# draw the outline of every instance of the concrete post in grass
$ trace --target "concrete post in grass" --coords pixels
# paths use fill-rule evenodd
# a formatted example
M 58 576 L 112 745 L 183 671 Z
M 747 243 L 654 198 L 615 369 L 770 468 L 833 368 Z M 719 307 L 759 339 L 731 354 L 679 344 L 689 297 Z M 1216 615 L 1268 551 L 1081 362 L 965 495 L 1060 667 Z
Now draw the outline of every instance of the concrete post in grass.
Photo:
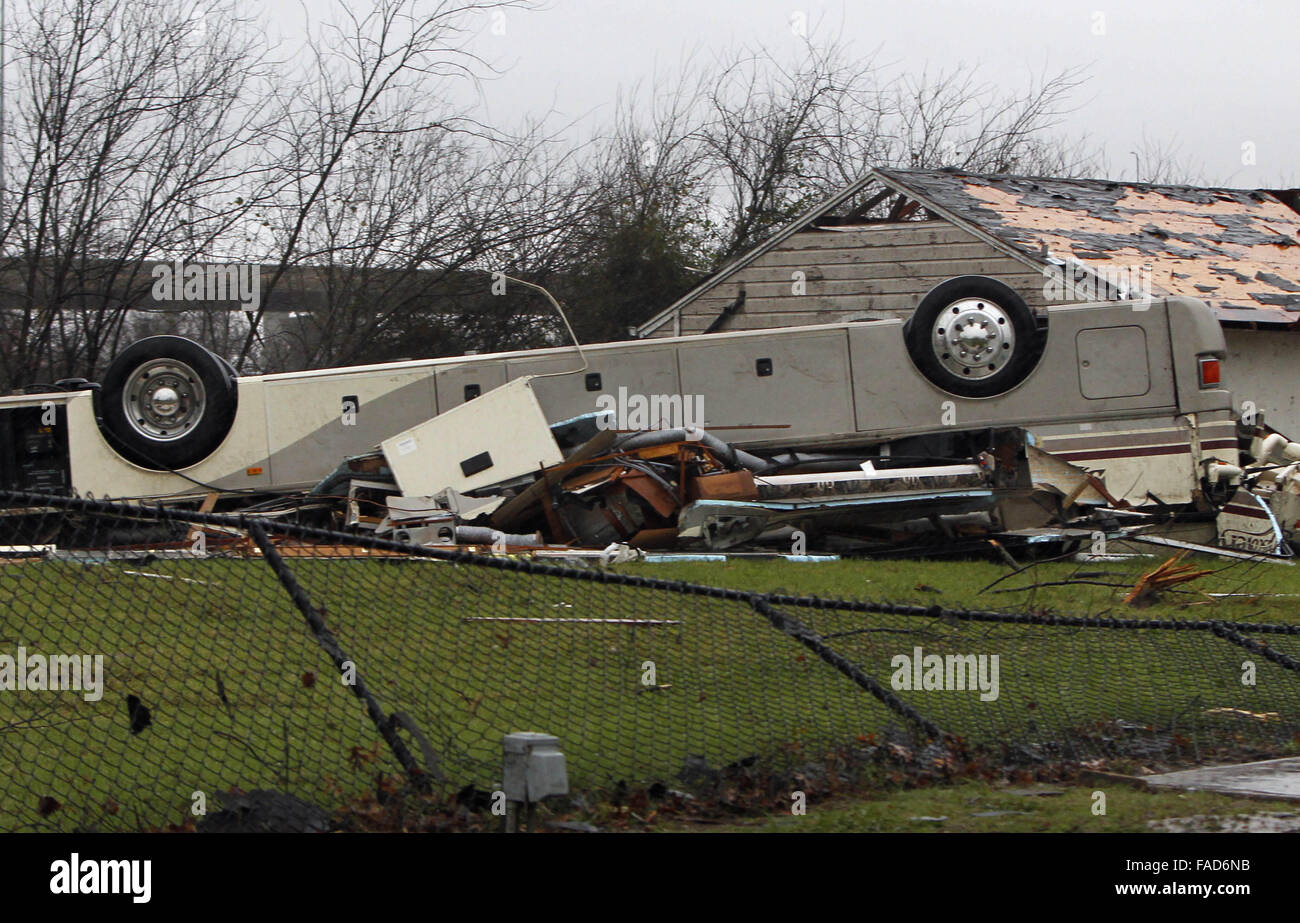
M 530 832 L 535 803 L 547 797 L 567 794 L 569 790 L 565 758 L 559 747 L 559 738 L 548 734 L 533 732 L 516 732 L 503 736 L 504 761 L 503 788 L 507 803 L 506 832 L 518 832 L 518 807 L 525 806 L 528 812 Z

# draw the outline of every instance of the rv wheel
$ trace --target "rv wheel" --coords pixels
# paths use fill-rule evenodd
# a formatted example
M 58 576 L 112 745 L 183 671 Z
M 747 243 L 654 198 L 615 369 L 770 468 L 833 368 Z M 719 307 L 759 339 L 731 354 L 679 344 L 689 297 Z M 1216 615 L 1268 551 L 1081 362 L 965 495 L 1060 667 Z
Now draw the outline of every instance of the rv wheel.
M 115 358 L 105 374 L 99 398 L 100 423 L 111 445 L 128 460 L 154 470 L 179 469 L 198 463 L 211 454 L 224 439 L 234 419 L 237 389 L 234 372 L 228 363 L 188 339 L 175 336 L 154 336 L 135 342 Z
M 904 329 L 905 342 L 915 366 L 934 384 L 947 392 L 966 397 L 987 397 L 1003 393 L 1023 381 L 1035 365 L 1042 350 L 1034 314 L 1022 298 L 1002 282 L 982 276 L 964 276 L 946 280 L 926 294 Z

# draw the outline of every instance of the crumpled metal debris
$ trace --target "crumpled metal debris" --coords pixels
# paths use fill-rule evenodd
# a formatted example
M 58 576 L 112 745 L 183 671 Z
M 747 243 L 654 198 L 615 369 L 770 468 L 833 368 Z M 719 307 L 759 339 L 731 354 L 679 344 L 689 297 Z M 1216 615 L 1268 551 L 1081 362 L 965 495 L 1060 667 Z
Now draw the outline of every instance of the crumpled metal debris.
M 1212 552 L 1214 540 L 1245 555 L 1289 556 L 1291 535 L 1282 524 L 1300 522 L 1300 445 L 1260 425 L 1240 438 L 1254 439 L 1242 465 L 1207 457 L 1195 506 L 1177 509 L 1154 497 L 1139 509 L 1108 491 L 1103 472 L 1087 470 L 1039 448 L 1024 430 L 1012 427 L 961 434 L 968 457 L 932 453 L 932 440 L 819 453 L 790 449 L 764 456 L 745 451 L 698 427 L 627 431 L 606 411 L 547 425 L 530 387 L 512 385 L 474 400 L 483 413 L 444 414 L 388 440 L 374 453 L 349 459 L 300 501 L 299 510 L 330 503 L 336 525 L 411 544 L 464 546 L 501 553 L 555 554 L 582 550 L 604 565 L 639 559 L 647 552 L 776 552 L 801 557 L 811 551 L 854 554 L 962 552 L 1008 555 L 1008 545 L 1105 553 L 1106 540 L 1156 542 Z M 503 415 L 514 423 L 510 432 L 484 424 L 483 412 L 495 423 Z
M 986 451 L 960 459 L 891 455 L 889 446 L 820 453 L 785 451 L 765 457 L 741 449 L 698 427 L 624 432 L 609 414 L 590 414 L 548 427 L 555 453 L 541 452 L 532 392 L 516 387 L 510 403 L 496 404 L 534 430 L 518 442 L 534 453 L 563 458 L 527 472 L 520 456 L 502 457 L 506 442 L 496 434 L 476 436 L 483 423 L 465 414 L 439 428 L 426 423 L 410 431 L 415 437 L 392 437 L 374 454 L 349 459 L 307 496 L 312 500 L 333 498 L 337 524 L 403 542 L 426 545 L 455 544 L 510 553 L 584 549 L 596 553 L 603 564 L 640 559 L 646 550 L 700 551 L 755 549 L 803 555 L 812 548 L 865 552 L 908 544 L 976 540 L 1004 529 L 1003 521 L 1038 527 L 1063 518 L 1065 509 L 1104 503 L 1104 489 L 1076 490 L 1062 469 L 1035 485 L 1035 474 L 1045 466 L 1021 430 L 989 431 Z M 435 477 L 420 463 L 424 452 L 441 451 Z M 448 451 L 466 456 L 459 473 L 448 461 Z M 1086 482 L 1087 474 L 1064 463 L 1057 464 Z M 497 482 L 483 474 L 496 468 L 505 475 Z M 430 492 L 412 495 L 404 483 Z M 388 456 L 403 451 L 400 462 Z

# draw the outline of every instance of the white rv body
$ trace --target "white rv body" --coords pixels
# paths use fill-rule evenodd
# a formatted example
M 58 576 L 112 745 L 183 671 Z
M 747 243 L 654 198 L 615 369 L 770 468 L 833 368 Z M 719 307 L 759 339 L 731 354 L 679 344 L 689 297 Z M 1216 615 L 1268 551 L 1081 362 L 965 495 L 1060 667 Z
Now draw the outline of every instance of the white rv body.
M 63 489 L 102 497 L 179 499 L 209 492 L 272 492 L 302 489 L 316 484 L 342 461 L 512 380 L 537 375 L 532 387 L 547 419 L 553 423 L 600 410 L 616 395 L 680 396 L 702 411 L 704 428 L 728 442 L 759 451 L 880 445 L 905 437 L 949 430 L 1020 427 L 1038 434 L 1042 446 L 1078 464 L 1105 470 L 1112 491 L 1136 501 L 1149 491 L 1169 503 L 1186 502 L 1198 488 L 1205 458 L 1237 462 L 1231 394 L 1224 388 L 1198 382 L 1198 360 L 1225 355 L 1222 331 L 1204 302 L 1182 297 L 1152 301 L 1048 307 L 1046 344 L 1034 370 L 1010 391 L 990 397 L 968 398 L 942 391 L 917 370 L 905 347 L 901 320 L 885 320 L 647 340 L 421 360 L 237 378 L 237 411 L 225 440 L 206 459 L 180 470 L 151 470 L 123 459 L 101 432 L 91 390 L 0 397 L 0 413 L 56 407 L 66 446 L 51 461 L 11 459 L 3 488 L 33 490 L 58 480 L 54 464 L 64 468 Z M 484 404 L 484 427 L 503 426 Z M 44 472 L 36 483 L 22 472 Z

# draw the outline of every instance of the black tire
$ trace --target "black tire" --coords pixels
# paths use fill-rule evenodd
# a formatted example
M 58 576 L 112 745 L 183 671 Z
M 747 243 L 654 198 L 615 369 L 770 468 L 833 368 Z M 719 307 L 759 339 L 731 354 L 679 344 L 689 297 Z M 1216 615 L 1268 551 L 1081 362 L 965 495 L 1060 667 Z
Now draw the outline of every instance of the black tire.
M 131 462 L 157 471 L 190 467 L 208 457 L 225 438 L 233 422 L 237 406 L 237 383 L 230 365 L 191 340 L 175 336 L 154 336 L 135 342 L 115 358 L 105 374 L 99 397 L 100 426 L 112 448 Z M 176 410 L 169 414 L 166 409 L 174 405 Z
M 943 390 L 959 396 L 977 398 L 1002 394 L 1022 382 L 1037 364 L 1042 352 L 1042 339 L 1034 313 L 1015 291 L 997 280 L 982 276 L 960 276 L 941 283 L 924 297 L 904 329 L 904 340 L 913 363 L 928 380 Z M 970 339 L 962 340 L 963 331 L 977 328 Z M 953 326 L 944 325 L 944 318 L 954 318 Z

